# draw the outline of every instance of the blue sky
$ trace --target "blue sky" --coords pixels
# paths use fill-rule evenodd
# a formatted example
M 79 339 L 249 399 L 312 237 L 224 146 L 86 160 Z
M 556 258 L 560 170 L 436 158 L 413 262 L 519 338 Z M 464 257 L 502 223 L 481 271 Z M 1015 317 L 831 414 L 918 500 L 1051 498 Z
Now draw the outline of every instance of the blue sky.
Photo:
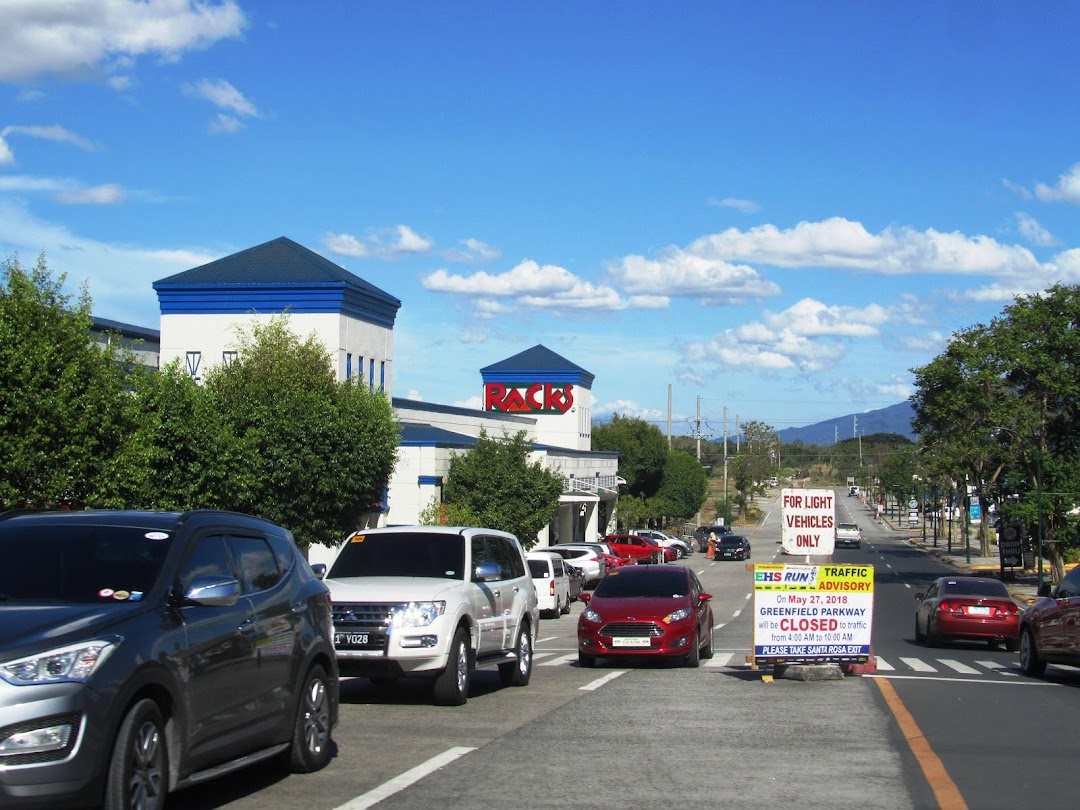
M 707 438 L 752 418 L 781 429 L 895 404 L 911 394 L 912 368 L 932 360 L 955 330 L 993 318 L 1014 296 L 1080 280 L 1080 61 L 1075 44 L 1080 5 L 1067 3 L 673 2 L 570 3 L 288 2 L 284 0 L 0 0 L 0 254 L 31 266 L 39 253 L 76 288 L 87 280 L 96 315 L 155 328 L 159 321 L 152 281 L 283 235 L 301 243 L 403 300 L 395 330 L 395 394 L 447 404 L 480 404 L 480 368 L 541 343 L 595 374 L 596 416 L 619 411 L 666 426 L 669 383 L 673 391 L 673 431 L 687 433 L 700 396 Z

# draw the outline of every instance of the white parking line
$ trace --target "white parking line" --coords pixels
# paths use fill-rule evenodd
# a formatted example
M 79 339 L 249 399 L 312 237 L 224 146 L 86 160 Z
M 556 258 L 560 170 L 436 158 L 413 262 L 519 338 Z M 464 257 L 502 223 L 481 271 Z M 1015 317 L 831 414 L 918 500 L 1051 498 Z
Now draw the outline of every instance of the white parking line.
M 339 806 L 334 810 L 365 810 L 408 787 L 428 775 L 470 752 L 477 749 L 474 747 L 454 747 L 409 770 L 377 787 Z
M 559 657 L 546 661 L 540 662 L 538 666 L 559 666 L 577 660 L 578 654 L 575 652 L 568 654 L 559 656 Z
M 579 691 L 593 691 L 610 681 L 626 673 L 626 671 L 614 671 L 584 686 L 579 687 Z
M 961 663 L 961 662 L 949 659 L 936 659 L 942 664 L 961 674 L 980 674 L 980 671 L 976 669 Z
M 909 658 L 901 657 L 900 660 L 908 666 L 917 671 L 922 672 L 937 672 L 936 668 L 928 664 L 917 658 Z

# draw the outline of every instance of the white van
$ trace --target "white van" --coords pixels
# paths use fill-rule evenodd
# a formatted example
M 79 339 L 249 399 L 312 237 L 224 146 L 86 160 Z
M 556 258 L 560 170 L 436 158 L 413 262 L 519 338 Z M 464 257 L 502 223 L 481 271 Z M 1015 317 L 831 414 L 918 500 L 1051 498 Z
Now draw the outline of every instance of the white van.
M 526 559 L 537 594 L 540 614 L 553 618 L 557 618 L 570 612 L 571 601 L 568 581 L 565 570 L 563 557 L 554 552 L 545 551 L 527 552 Z

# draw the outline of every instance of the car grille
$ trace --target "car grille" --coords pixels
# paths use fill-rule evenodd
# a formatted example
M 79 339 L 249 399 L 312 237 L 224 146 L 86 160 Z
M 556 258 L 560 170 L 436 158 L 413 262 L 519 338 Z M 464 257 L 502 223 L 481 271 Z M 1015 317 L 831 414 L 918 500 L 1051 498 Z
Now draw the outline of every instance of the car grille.
M 406 609 L 407 603 L 334 603 L 333 608 L 333 624 L 336 632 L 362 631 L 369 634 L 369 647 L 377 649 L 385 647 L 389 634 L 389 628 L 396 613 Z
M 654 622 L 620 622 L 607 624 L 598 632 L 602 635 L 607 636 L 634 637 L 660 637 L 664 635 L 663 629 Z

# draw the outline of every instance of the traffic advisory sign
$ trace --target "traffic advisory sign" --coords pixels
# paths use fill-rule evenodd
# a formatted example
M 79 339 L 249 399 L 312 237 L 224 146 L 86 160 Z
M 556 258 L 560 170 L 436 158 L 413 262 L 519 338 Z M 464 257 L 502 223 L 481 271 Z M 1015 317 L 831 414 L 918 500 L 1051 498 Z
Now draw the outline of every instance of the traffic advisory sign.
M 874 566 L 758 564 L 754 566 L 754 664 L 805 662 L 866 662 L 870 656 L 873 603 Z
M 835 545 L 835 496 L 831 489 L 786 489 L 781 490 L 782 548 L 788 554 L 815 555 L 832 555 Z

